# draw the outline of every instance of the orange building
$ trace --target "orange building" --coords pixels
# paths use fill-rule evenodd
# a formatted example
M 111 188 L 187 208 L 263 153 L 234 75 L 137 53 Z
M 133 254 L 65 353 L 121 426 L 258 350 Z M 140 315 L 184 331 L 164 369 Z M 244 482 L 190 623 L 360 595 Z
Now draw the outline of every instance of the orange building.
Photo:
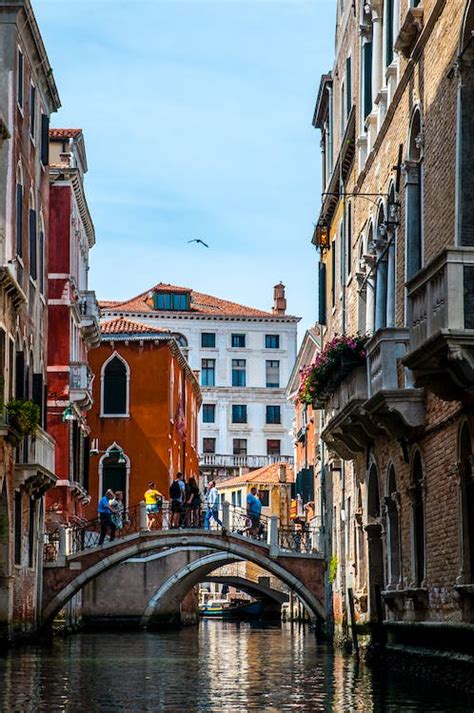
M 91 431 L 92 447 L 90 457 L 89 492 L 92 498 L 88 512 L 89 517 L 95 517 L 98 499 L 108 488 L 123 490 L 126 507 L 136 505 L 142 500 L 148 481 L 154 480 L 159 490 L 167 497 L 170 482 L 177 471 L 182 471 L 186 478 L 198 475 L 197 438 L 197 422 L 201 399 L 199 383 L 170 332 L 166 330 L 137 323 L 121 316 L 101 325 L 102 333 L 102 346 L 90 353 L 90 366 L 94 375 L 93 386 L 94 403 L 88 419 Z

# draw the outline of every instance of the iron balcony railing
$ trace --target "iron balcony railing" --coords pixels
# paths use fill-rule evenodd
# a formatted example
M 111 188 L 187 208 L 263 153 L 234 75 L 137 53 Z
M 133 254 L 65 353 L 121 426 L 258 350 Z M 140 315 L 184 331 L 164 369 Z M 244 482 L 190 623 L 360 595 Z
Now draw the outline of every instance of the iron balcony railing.
M 74 362 L 70 364 L 70 387 L 71 391 L 90 391 L 92 387 L 92 379 L 93 375 L 87 363 Z

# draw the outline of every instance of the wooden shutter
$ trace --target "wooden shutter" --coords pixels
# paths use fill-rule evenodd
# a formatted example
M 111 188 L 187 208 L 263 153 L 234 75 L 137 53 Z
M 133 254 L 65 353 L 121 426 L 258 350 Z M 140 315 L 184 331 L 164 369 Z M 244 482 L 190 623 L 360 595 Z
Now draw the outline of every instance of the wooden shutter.
M 36 279 L 37 275 L 37 237 L 36 233 L 37 229 L 36 211 L 30 208 L 29 215 L 29 247 L 30 269 L 30 274 L 33 279 Z
M 17 399 L 22 399 L 25 395 L 25 367 L 24 352 L 20 351 L 17 351 L 16 356 L 16 391 L 15 395 Z
M 364 94 L 363 98 L 364 118 L 368 116 L 372 108 L 372 42 L 366 42 L 363 46 L 364 74 Z
M 44 428 L 44 402 L 43 375 L 40 373 L 33 373 L 33 382 L 32 389 L 33 387 L 32 399 L 35 404 L 39 406 L 40 412 L 40 425 Z
M 45 114 L 41 114 L 41 163 L 45 166 L 49 165 L 49 125 L 50 123 L 49 116 Z
M 18 256 L 22 257 L 23 253 L 22 226 L 23 212 L 23 187 L 21 184 L 17 184 L 16 195 L 16 251 Z
M 319 298 L 318 313 L 319 311 L 318 320 L 319 324 L 326 325 L 326 267 L 325 263 L 321 262 L 319 264 Z
M 352 87 L 351 64 L 351 57 L 346 58 L 346 107 L 347 117 L 350 114 L 352 106 Z

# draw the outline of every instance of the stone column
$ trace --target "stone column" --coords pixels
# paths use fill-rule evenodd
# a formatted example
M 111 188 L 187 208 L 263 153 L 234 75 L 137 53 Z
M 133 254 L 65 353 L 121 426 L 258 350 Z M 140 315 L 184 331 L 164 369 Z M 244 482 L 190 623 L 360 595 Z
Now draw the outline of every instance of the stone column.
M 383 15 L 382 0 L 371 0 L 372 26 L 373 27 L 372 34 L 373 39 L 372 42 L 372 100 L 374 104 L 383 83 L 383 24 L 382 19 Z
M 420 174 L 420 163 L 417 161 L 406 160 L 403 167 L 405 173 L 406 239 L 406 276 L 408 280 L 420 269 L 422 263 L 421 246 L 421 197 Z
M 376 274 L 376 290 L 375 313 L 375 330 L 381 329 L 386 326 L 387 296 L 387 263 L 386 256 L 381 260 L 381 250 L 378 250 L 378 260 Z
M 390 244 L 388 250 L 387 275 L 387 294 L 386 317 L 386 327 L 395 327 L 395 293 L 396 283 L 395 260 L 396 232 L 392 230 L 389 234 Z

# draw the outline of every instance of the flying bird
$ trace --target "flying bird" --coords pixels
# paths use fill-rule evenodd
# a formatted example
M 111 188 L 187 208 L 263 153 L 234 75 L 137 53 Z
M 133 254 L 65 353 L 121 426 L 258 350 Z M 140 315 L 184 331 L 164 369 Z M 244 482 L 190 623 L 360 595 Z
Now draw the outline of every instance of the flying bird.
M 202 240 L 200 239 L 191 239 L 193 240 L 188 240 L 188 243 L 193 243 L 193 242 L 202 244 L 204 246 L 207 248 L 209 248 L 209 245 Z

